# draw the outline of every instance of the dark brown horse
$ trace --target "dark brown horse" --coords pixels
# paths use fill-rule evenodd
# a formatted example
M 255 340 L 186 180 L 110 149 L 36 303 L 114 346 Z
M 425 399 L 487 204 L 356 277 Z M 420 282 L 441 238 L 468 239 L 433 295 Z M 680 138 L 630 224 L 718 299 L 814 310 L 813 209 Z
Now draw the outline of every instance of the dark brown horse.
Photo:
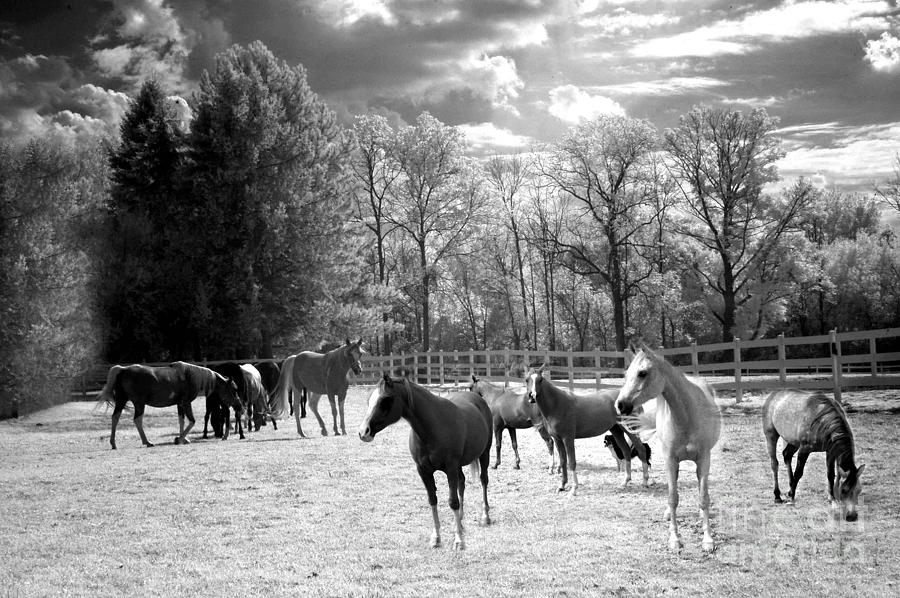
M 309 405 L 317 419 L 323 436 L 327 435 L 325 424 L 317 409 L 319 397 L 326 394 L 331 405 L 334 434 L 338 435 L 338 407 L 340 414 L 340 433 L 346 434 L 344 419 L 344 403 L 349 383 L 346 375 L 351 370 L 357 375 L 361 372 L 362 338 L 352 343 L 348 340 L 345 344 L 324 354 L 307 351 L 289 357 L 284 361 L 278 383 L 275 391 L 270 399 L 270 410 L 273 417 L 279 417 L 289 409 L 288 395 L 292 389 L 298 398 L 299 391 L 306 388 L 309 392 Z M 299 436 L 304 437 L 300 421 L 301 413 L 295 409 L 294 414 Z
M 181 362 L 174 362 L 168 366 L 150 367 L 141 365 L 111 366 L 107 381 L 99 396 L 99 401 L 114 405 L 110 441 L 112 449 L 116 449 L 115 434 L 120 414 L 130 400 L 134 407 L 134 421 L 143 444 L 148 447 L 153 446 L 146 437 L 142 423 L 145 406 L 159 407 L 177 406 L 179 422 L 179 435 L 175 440 L 176 444 L 188 443 L 186 436 L 196 422 L 190 404 L 201 394 L 206 395 L 213 392 L 219 392 L 227 406 L 240 410 L 241 405 L 235 382 L 207 368 Z M 185 429 L 184 422 L 186 416 L 190 424 Z
M 469 390 L 478 394 L 486 401 L 491 411 L 496 455 L 496 459 L 493 468 L 497 468 L 501 461 L 502 434 L 504 429 L 508 431 L 515 456 L 514 469 L 520 469 L 520 459 L 517 443 L 516 430 L 534 427 L 541 436 L 547 446 L 551 459 L 552 469 L 553 442 L 545 427 L 539 410 L 536 405 L 531 403 L 526 399 L 524 389 L 505 389 L 494 385 L 489 382 L 472 375 L 472 383 Z
M 454 549 L 465 549 L 463 522 L 465 479 L 462 467 L 469 463 L 473 477 L 479 474 L 483 492 L 483 506 L 482 525 L 490 524 L 487 492 L 491 442 L 491 412 L 484 399 L 472 392 L 451 393 L 447 398 L 437 396 L 405 378 L 395 378 L 385 375 L 369 397 L 367 414 L 359 427 L 359 437 L 365 442 L 370 442 L 378 432 L 402 418 L 410 424 L 409 449 L 427 493 L 432 512 L 434 528 L 431 538 L 432 548 L 441 545 L 440 526 L 437 508 L 437 498 L 434 471 L 445 471 L 449 487 L 449 503 L 456 521 Z
M 778 482 L 778 459 L 776 453 L 779 436 L 787 443 L 781 454 L 788 472 L 789 485 L 788 500 L 794 502 L 796 488 L 803 474 L 807 458 L 811 452 L 825 452 L 828 490 L 834 506 L 839 507 L 847 521 L 857 521 L 857 502 L 861 487 L 860 477 L 865 465 L 856 466 L 854 458 L 854 446 L 853 435 L 844 409 L 835 399 L 821 392 L 808 392 L 796 390 L 778 390 L 768 395 L 762 410 L 763 431 L 766 437 L 775 486 L 774 490 L 775 502 L 783 502 Z M 791 462 L 796 453 L 797 457 L 796 469 L 792 469 Z
M 205 400 L 206 404 L 206 411 L 204 415 L 204 426 L 202 438 L 206 439 L 208 435 L 208 425 L 211 424 L 215 438 L 227 439 L 231 428 L 230 419 L 230 408 L 219 392 L 215 390 L 206 394 Z M 247 411 L 247 382 L 243 371 L 238 363 L 227 362 L 219 364 L 211 365 L 211 370 L 231 380 L 235 385 L 240 403 L 240 407 L 235 409 L 235 430 L 239 435 L 239 439 L 245 439 L 240 413 Z
M 576 495 L 578 485 L 574 439 L 595 437 L 607 432 L 611 432 L 623 451 L 631 450 L 624 436 L 627 432 L 643 463 L 644 485 L 649 485 L 649 464 L 644 446 L 637 435 L 628 432 L 618 425 L 615 404 L 617 391 L 613 390 L 587 395 L 575 395 L 554 386 L 550 380 L 543 378 L 543 366 L 537 369 L 531 368 L 526 375 L 526 386 L 528 399 L 539 407 L 548 432 L 555 442 L 559 455 L 561 469 L 560 492 L 564 491 L 568 480 L 567 469 L 572 478 L 571 494 Z M 626 477 L 622 485 L 627 485 L 631 479 L 630 461 L 625 461 Z

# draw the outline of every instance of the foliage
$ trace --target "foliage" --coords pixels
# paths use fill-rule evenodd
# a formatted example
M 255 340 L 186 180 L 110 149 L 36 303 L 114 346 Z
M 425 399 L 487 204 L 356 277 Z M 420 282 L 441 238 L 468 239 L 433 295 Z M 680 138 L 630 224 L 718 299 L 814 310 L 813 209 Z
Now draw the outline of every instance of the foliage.
M 99 333 L 93 303 L 91 229 L 106 186 L 106 173 L 100 149 L 95 146 L 77 149 L 34 139 L 20 150 L 0 145 L 0 317 L 0 417 L 27 412 L 68 399 L 71 379 L 97 357 Z

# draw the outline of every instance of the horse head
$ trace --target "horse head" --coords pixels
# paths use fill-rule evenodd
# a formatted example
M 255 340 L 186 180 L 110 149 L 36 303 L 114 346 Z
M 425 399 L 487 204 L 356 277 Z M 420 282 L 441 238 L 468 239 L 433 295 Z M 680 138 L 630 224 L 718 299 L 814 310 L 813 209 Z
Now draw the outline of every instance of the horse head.
M 356 376 L 362 372 L 361 358 L 365 351 L 362 347 L 362 340 L 360 337 L 357 341 L 353 342 L 346 338 L 345 349 L 345 354 L 350 361 L 350 367 Z
M 543 379 L 543 373 L 546 368 L 546 364 L 543 364 L 536 369 L 532 367 L 527 372 L 525 377 L 526 395 L 528 402 L 533 404 L 536 403 L 537 399 Z
M 385 374 L 370 396 L 367 412 L 358 430 L 360 439 L 365 442 L 371 442 L 376 434 L 399 420 L 403 412 L 404 400 L 402 394 L 404 388 L 409 388 L 409 381 L 400 381 L 392 379 L 389 375 Z
M 641 346 L 632 357 L 624 375 L 623 385 L 615 402 L 616 412 L 621 415 L 630 415 L 639 406 L 650 400 L 659 396 L 665 387 L 666 381 L 662 369 L 662 360 L 645 346 Z
M 219 392 L 222 402 L 228 407 L 234 408 L 237 410 L 243 410 L 244 406 L 236 383 L 232 378 L 216 373 L 217 383 L 216 388 Z
M 860 480 L 860 476 L 866 465 L 857 466 L 851 465 L 849 470 L 844 470 L 841 466 L 836 466 L 837 474 L 835 478 L 833 489 L 834 500 L 839 501 L 842 513 L 847 521 L 852 522 L 858 519 L 857 507 L 858 497 L 862 488 Z

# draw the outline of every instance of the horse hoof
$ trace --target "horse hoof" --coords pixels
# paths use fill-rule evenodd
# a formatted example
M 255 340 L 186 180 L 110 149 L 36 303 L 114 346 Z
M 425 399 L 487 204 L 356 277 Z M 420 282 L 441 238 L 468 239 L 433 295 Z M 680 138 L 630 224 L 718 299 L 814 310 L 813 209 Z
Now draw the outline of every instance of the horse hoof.
M 441 545 L 441 539 L 438 535 L 437 537 L 433 536 L 430 543 L 431 547 L 431 548 L 435 549 L 440 547 Z
M 321 430 L 321 434 L 323 437 L 327 437 L 328 435 L 328 434 L 327 430 L 323 429 Z
M 520 464 L 517 462 L 513 467 L 513 469 L 519 470 L 520 468 Z
M 781 504 L 785 502 L 781 497 L 776 497 L 773 501 L 777 504 Z
M 682 549 L 683 545 L 679 537 L 673 537 L 669 539 L 669 549 L 673 551 L 679 551 Z
M 702 542 L 702 548 L 704 552 L 710 553 L 715 550 L 715 542 L 711 539 L 704 539 Z
M 492 469 L 497 469 L 499 466 L 499 462 L 495 463 L 492 467 Z
M 454 550 L 459 551 L 461 551 L 465 550 L 466 546 L 464 541 L 460 539 L 454 541 Z
M 482 516 L 481 523 L 483 526 L 487 526 L 491 525 L 491 521 L 490 517 L 486 514 Z

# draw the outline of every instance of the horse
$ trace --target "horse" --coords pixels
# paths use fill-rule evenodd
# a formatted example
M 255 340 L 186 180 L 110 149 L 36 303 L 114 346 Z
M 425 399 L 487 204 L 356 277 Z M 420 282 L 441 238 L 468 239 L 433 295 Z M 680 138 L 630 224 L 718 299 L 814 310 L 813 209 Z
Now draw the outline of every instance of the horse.
M 623 448 L 629 446 L 624 435 L 629 435 L 637 448 L 643 464 L 644 486 L 649 486 L 649 466 L 644 445 L 637 436 L 617 425 L 617 415 L 614 407 L 615 391 L 607 391 L 581 396 L 574 395 L 553 385 L 551 381 L 542 377 L 545 366 L 536 369 L 530 368 L 525 377 L 528 400 L 539 408 L 548 431 L 556 444 L 561 468 L 559 492 L 565 491 L 568 479 L 567 468 L 572 478 L 571 496 L 575 495 L 578 487 L 577 468 L 574 441 L 578 438 L 588 438 L 611 432 Z M 627 485 L 631 479 L 630 461 L 626 461 L 626 476 L 622 486 Z
M 152 367 L 140 365 L 121 366 L 115 365 L 110 368 L 106 383 L 99 396 L 99 401 L 114 405 L 110 441 L 111 449 L 116 450 L 115 433 L 120 416 L 129 399 L 134 407 L 134 421 L 144 446 L 153 447 L 145 435 L 142 422 L 145 406 L 160 407 L 177 405 L 180 435 L 174 440 L 176 444 L 188 444 L 186 436 L 195 424 L 191 403 L 200 394 L 206 395 L 217 391 L 228 406 L 240 409 L 241 405 L 235 382 L 205 367 L 175 361 L 168 366 Z M 184 422 L 186 416 L 190 424 L 185 429 Z
M 347 340 L 345 344 L 324 354 L 308 351 L 293 355 L 285 359 L 275 391 L 270 400 L 270 412 L 273 417 L 280 417 L 288 408 L 288 395 L 291 390 L 298 391 L 305 388 L 309 390 L 309 405 L 317 419 L 323 436 L 328 436 L 325 424 L 317 409 L 319 397 L 324 394 L 328 396 L 332 411 L 334 435 L 338 435 L 337 414 L 335 403 L 335 396 L 338 400 L 341 433 L 346 434 L 344 419 L 344 403 L 349 383 L 346 375 L 350 369 L 357 375 L 361 372 L 360 358 L 364 352 L 361 346 L 362 338 L 354 342 Z M 300 411 L 294 410 L 298 434 L 305 438 L 300 421 Z
M 516 430 L 534 427 L 541 436 L 547 446 L 551 459 L 553 458 L 553 442 L 544 426 L 540 412 L 537 407 L 526 400 L 523 390 L 505 389 L 498 387 L 486 380 L 480 379 L 472 374 L 472 382 L 469 387 L 469 391 L 476 393 L 486 400 L 492 414 L 492 424 L 496 447 L 496 458 L 493 468 L 497 469 L 501 461 L 502 434 L 504 429 L 508 431 L 515 456 L 514 469 L 520 469 L 520 460 L 517 443 Z
M 702 548 L 708 552 L 714 550 L 715 544 L 710 531 L 708 482 L 712 449 L 719 439 L 721 431 L 721 415 L 712 392 L 703 382 L 690 380 L 682 373 L 649 348 L 642 345 L 634 356 L 624 374 L 624 381 L 615 402 L 616 411 L 626 417 L 635 413 L 635 408 L 656 397 L 657 405 L 655 417 L 651 422 L 652 415 L 634 416 L 638 427 L 646 431 L 656 430 L 660 440 L 666 466 L 668 486 L 668 506 L 665 517 L 669 519 L 669 548 L 678 551 L 683 545 L 679 535 L 676 514 L 679 499 L 677 485 L 680 461 L 689 460 L 696 462 L 703 535 Z
M 625 462 L 640 456 L 636 447 L 630 445 L 628 453 L 623 453 L 622 450 L 611 433 L 604 437 L 604 446 L 609 450 L 612 457 L 617 463 L 618 471 L 622 472 L 625 467 Z M 651 459 L 651 448 L 649 444 L 645 444 L 646 455 L 648 466 Z M 626 454 L 628 454 L 628 458 L 626 459 Z
M 404 418 L 410 424 L 409 449 L 427 493 L 432 513 L 434 527 L 430 544 L 434 549 L 441 545 L 440 527 L 434 472 L 439 470 L 446 474 L 449 487 L 449 504 L 456 521 L 454 549 L 461 550 L 465 548 L 463 517 L 465 478 L 462 467 L 469 463 L 472 477 L 480 474 L 483 497 L 482 525 L 490 525 L 489 508 L 487 493 L 491 443 L 491 411 L 484 399 L 473 392 L 452 393 L 447 397 L 440 397 L 406 378 L 393 378 L 385 374 L 370 396 L 366 414 L 357 431 L 362 442 L 371 442 L 378 432 Z
M 235 408 L 235 430 L 239 435 L 239 439 L 245 439 L 242 421 L 240 415 L 249 412 L 247 394 L 247 383 L 244 371 L 239 364 L 231 362 L 212 365 L 209 369 L 233 381 L 237 389 L 237 395 L 240 402 L 240 408 Z M 230 413 L 228 406 L 217 391 L 212 391 L 206 395 L 206 411 L 204 417 L 204 426 L 202 438 L 207 439 L 207 424 L 211 422 L 214 434 L 218 438 L 227 439 L 231 428 Z
M 774 480 L 775 503 L 783 502 L 778 483 L 778 462 L 776 450 L 779 437 L 784 438 L 786 444 L 782 454 L 787 469 L 790 488 L 788 498 L 790 502 L 794 502 L 796 488 L 803 474 L 807 458 L 811 452 L 825 452 L 828 488 L 833 507 L 840 510 L 847 522 L 857 521 L 857 502 L 861 489 L 860 477 L 865 465 L 855 466 L 853 436 L 846 413 L 838 401 L 823 393 L 784 389 L 775 391 L 766 398 L 762 411 L 763 430 L 766 438 Z M 796 468 L 792 470 L 791 462 L 797 452 Z
M 240 364 L 243 375 L 245 392 L 244 397 L 246 409 L 246 426 L 249 431 L 253 430 L 258 431 L 261 425 L 265 425 L 265 418 L 269 417 L 268 408 L 268 394 L 263 384 L 261 374 L 253 364 Z M 273 424 L 277 431 L 277 425 L 273 419 Z

